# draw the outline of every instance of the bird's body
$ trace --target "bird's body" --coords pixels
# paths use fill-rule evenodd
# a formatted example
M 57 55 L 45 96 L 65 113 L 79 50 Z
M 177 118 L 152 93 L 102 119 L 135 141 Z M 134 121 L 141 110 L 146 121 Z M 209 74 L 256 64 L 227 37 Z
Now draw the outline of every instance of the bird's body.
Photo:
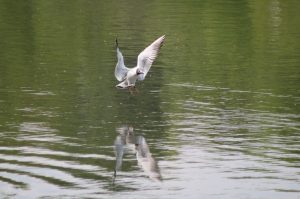
M 137 80 L 144 80 L 151 67 L 151 66 L 158 54 L 159 50 L 163 43 L 165 38 L 165 34 L 152 43 L 139 54 L 137 62 L 137 66 L 136 66 L 132 68 L 127 68 L 124 63 L 124 59 L 122 54 L 119 49 L 117 40 L 116 39 L 117 51 L 117 55 L 118 61 L 116 65 L 115 72 L 115 76 L 118 81 L 122 82 L 115 86 L 122 89 L 135 87 L 135 84 Z
M 116 86 L 119 88 L 124 88 L 131 87 L 135 86 L 135 83 L 139 77 L 140 76 L 136 75 L 137 67 L 136 65 L 136 67 L 129 69 L 124 80 L 119 84 Z

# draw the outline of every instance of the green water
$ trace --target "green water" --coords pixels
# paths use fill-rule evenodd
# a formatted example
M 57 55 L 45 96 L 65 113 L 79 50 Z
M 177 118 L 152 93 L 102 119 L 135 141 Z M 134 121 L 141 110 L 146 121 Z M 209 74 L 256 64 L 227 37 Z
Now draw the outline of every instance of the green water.
M 213 198 L 298 198 L 300 194 L 299 186 L 300 180 L 300 108 L 300 4 L 297 0 L 237 1 L 206 0 L 172 1 L 110 1 L 106 0 L 72 1 L 1 1 L 0 2 L 0 198 Z M 113 74 L 116 61 L 114 42 L 117 36 L 127 67 L 134 67 L 138 55 L 149 43 L 166 33 L 166 42 L 145 81 L 137 83 L 139 93 L 132 95 L 127 91 L 115 89 L 118 83 Z

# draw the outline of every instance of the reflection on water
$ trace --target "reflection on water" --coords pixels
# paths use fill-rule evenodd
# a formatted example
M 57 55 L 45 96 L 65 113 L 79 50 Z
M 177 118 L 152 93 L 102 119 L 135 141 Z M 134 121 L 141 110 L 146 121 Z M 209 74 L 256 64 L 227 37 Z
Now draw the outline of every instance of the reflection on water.
M 150 179 L 159 180 L 161 180 L 161 176 L 159 168 L 154 158 L 153 158 L 147 143 L 144 137 L 140 135 L 139 136 L 135 136 L 133 131 L 133 127 L 129 126 L 125 126 L 117 129 L 120 135 L 116 137 L 114 145 L 115 145 L 116 161 L 115 171 L 114 175 L 115 177 L 117 176 L 117 172 L 121 170 L 121 168 L 123 160 L 124 153 L 129 152 L 128 149 L 132 153 L 136 154 L 136 158 L 138 163 L 143 170 Z
M 0 198 L 119 198 L 158 198 L 162 199 L 201 198 L 299 198 L 300 169 L 300 87 L 299 82 L 300 72 L 299 1 L 273 0 L 265 1 L 209 0 L 96 1 L 0 1 Z M 140 84 L 140 93 L 133 95 L 114 88 L 115 78 L 113 74 L 116 60 L 114 47 L 116 35 L 122 40 L 127 65 L 136 64 L 136 56 L 153 38 L 166 33 L 168 40 L 163 51 L 144 82 Z

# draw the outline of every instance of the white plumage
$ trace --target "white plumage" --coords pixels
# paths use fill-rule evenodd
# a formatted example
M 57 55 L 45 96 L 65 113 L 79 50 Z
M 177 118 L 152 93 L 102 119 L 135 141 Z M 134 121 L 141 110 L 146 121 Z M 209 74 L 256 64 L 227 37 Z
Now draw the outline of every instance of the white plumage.
M 124 59 L 122 54 L 119 49 L 117 40 L 116 39 L 117 50 L 116 48 L 118 61 L 115 70 L 115 76 L 117 80 L 121 82 L 116 87 L 124 89 L 129 87 L 134 87 L 135 85 L 136 80 L 144 80 L 152 65 L 152 64 L 157 56 L 160 49 L 164 41 L 165 37 L 165 35 L 163 35 L 156 40 L 142 51 L 138 56 L 137 62 L 137 66 L 136 66 L 132 68 L 127 68 L 124 63 Z

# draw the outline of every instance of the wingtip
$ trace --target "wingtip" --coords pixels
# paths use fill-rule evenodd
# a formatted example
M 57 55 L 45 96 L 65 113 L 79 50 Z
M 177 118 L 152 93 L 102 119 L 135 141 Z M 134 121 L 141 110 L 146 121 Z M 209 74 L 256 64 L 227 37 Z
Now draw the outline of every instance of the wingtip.
M 165 40 L 166 35 L 163 35 L 159 38 L 158 39 L 160 42 L 161 47 L 162 46 Z
M 117 36 L 115 40 L 116 44 L 116 48 L 118 48 L 118 41 Z
M 164 42 L 166 35 L 162 35 L 158 40 L 161 40 L 162 44 Z

